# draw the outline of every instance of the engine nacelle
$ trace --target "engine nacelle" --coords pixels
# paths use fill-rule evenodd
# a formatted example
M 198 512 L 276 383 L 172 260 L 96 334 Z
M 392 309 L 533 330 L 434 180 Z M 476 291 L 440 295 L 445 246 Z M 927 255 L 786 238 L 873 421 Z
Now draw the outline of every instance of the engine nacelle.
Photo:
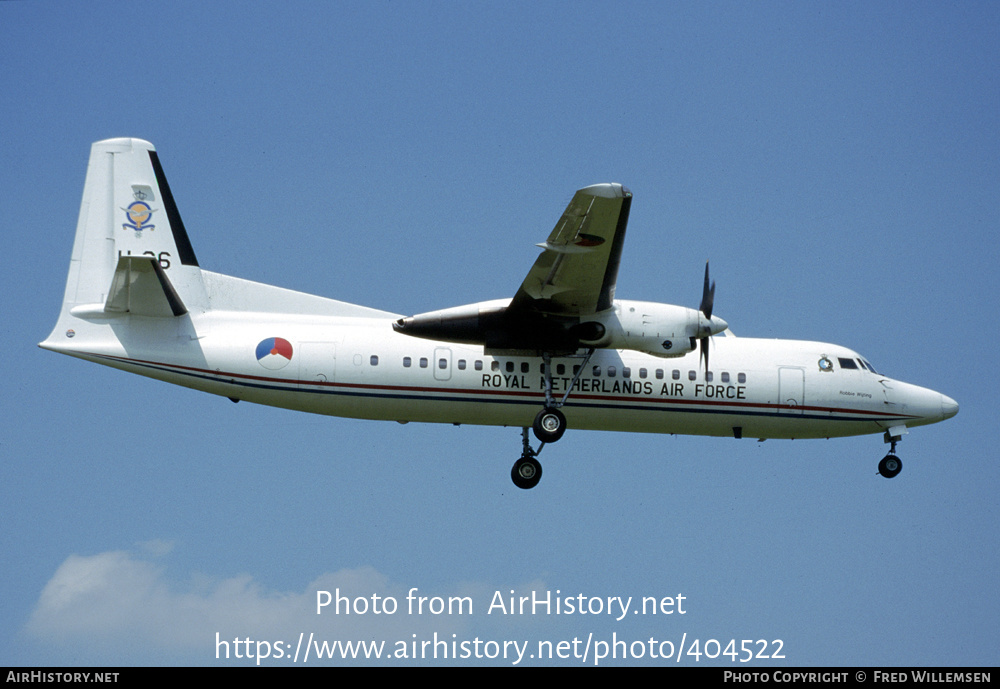
M 580 325 L 581 343 L 593 347 L 634 350 L 660 357 L 680 357 L 696 348 L 698 337 L 710 334 L 710 323 L 699 311 L 681 306 L 657 303 L 616 300 L 613 311 Z M 600 335 L 588 340 L 586 335 Z
M 509 300 L 497 300 L 451 308 L 398 319 L 392 326 L 395 331 L 415 337 L 458 343 L 481 344 L 488 350 L 518 350 L 557 353 L 573 352 L 582 347 L 634 350 L 661 357 L 681 357 L 695 348 L 698 340 L 726 329 L 727 323 L 717 317 L 707 318 L 698 310 L 674 305 L 646 302 L 614 301 L 614 309 L 582 321 L 572 317 L 529 311 L 508 312 Z

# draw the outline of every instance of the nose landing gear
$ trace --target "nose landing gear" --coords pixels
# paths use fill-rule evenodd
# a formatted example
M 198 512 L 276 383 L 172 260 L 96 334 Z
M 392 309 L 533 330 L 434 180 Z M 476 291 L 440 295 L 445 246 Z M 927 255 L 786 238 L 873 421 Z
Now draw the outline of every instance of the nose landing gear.
M 902 462 L 898 457 L 891 453 L 883 458 L 879 463 L 878 468 L 879 474 L 886 478 L 893 478 L 902 470 Z
M 892 478 L 899 474 L 902 468 L 902 462 L 896 454 L 896 444 L 901 440 L 902 434 L 906 432 L 905 427 L 900 428 L 891 428 L 885 432 L 885 442 L 891 443 L 889 453 L 878 463 L 878 473 L 885 478 Z

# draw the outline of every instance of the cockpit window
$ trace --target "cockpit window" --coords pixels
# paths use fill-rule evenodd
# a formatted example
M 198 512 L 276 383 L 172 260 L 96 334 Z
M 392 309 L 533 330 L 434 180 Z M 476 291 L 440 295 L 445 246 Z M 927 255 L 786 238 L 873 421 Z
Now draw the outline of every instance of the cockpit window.
M 879 375 L 878 373 L 870 363 L 866 360 L 862 358 L 863 359 L 860 359 L 861 362 L 868 370 L 877 375 Z
M 840 367 L 843 369 L 857 370 L 858 366 L 854 359 L 839 357 L 838 360 Z

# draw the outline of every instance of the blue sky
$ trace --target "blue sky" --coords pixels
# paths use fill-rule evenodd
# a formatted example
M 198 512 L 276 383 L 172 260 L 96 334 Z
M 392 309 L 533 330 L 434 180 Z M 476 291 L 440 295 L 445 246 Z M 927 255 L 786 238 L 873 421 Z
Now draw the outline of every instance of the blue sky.
M 0 219 L 7 238 L 2 263 L 4 333 L 16 361 L 5 371 L 0 473 L 0 665 L 216 664 L 216 637 L 293 641 L 302 633 L 328 639 L 573 640 L 782 639 L 784 660 L 732 665 L 996 665 L 998 464 L 994 444 L 998 283 L 995 267 L 1000 206 L 1000 10 L 995 3 L 238 3 L 0 2 Z M 939 390 L 960 402 L 961 414 L 946 423 L 914 429 L 899 447 L 905 471 L 891 482 L 874 475 L 885 448 L 879 436 L 823 441 L 765 441 L 574 432 L 542 453 L 546 476 L 532 492 L 513 488 L 508 471 L 520 452 L 519 430 L 353 421 L 238 404 L 39 350 L 59 312 L 90 143 L 113 136 L 145 137 L 156 145 L 200 262 L 207 269 L 406 314 L 512 295 L 575 189 L 598 182 L 624 182 L 634 195 L 617 296 L 697 306 L 706 258 L 718 283 L 714 309 L 738 335 L 819 340 L 854 347 L 890 376 Z M 605 597 L 685 596 L 685 615 L 503 616 L 486 612 L 496 591 Z M 473 615 L 315 615 L 315 591 L 340 589 L 354 596 L 470 596 Z

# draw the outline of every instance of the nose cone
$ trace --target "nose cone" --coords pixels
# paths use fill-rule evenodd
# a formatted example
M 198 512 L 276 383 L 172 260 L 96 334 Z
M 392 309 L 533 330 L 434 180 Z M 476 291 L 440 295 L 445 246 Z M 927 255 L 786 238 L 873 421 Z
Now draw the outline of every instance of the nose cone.
M 959 410 L 959 406 L 956 401 L 949 397 L 942 394 L 941 399 L 942 418 L 947 419 L 951 418 L 957 414 Z
M 886 396 L 886 402 L 890 405 L 887 409 L 907 415 L 911 418 L 904 423 L 908 426 L 918 426 L 936 423 L 955 416 L 958 412 L 959 406 L 953 399 L 933 390 L 897 381 L 885 379 L 882 384 L 887 387 Z

